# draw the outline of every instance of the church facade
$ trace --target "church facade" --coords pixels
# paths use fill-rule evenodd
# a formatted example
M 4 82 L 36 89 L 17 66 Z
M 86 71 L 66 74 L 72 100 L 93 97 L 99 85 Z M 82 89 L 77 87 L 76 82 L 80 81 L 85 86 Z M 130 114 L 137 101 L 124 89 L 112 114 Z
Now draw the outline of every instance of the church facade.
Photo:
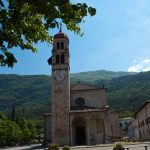
M 118 140 L 120 137 L 120 130 L 118 120 L 118 112 L 110 109 L 107 103 L 106 92 L 106 88 L 102 87 L 98 87 L 78 82 L 70 87 L 70 77 L 69 73 L 70 67 L 69 61 L 70 63 L 69 56 L 69 39 L 67 35 L 63 33 L 60 28 L 60 31 L 54 36 L 54 40 L 52 52 L 52 57 L 48 58 L 48 62 L 52 67 L 52 90 L 51 113 L 46 113 L 42 116 L 44 116 L 44 143 L 56 143 L 60 145 L 92 145 L 106 143 L 111 143 Z

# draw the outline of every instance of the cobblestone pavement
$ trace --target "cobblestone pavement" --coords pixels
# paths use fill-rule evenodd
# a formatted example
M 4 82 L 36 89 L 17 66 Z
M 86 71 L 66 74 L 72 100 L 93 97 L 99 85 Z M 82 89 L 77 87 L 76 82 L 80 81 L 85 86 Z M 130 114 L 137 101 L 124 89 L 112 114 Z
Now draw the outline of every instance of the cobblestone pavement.
M 102 145 L 94 146 L 89 147 L 91 146 L 87 147 L 83 146 L 84 147 L 71 147 L 71 150 L 113 150 L 113 146 L 109 144 L 108 145 L 106 144 Z M 126 150 L 150 150 L 150 142 L 144 142 L 140 144 L 125 145 L 125 148 L 130 148 L 128 149 L 124 149 Z M 1 149 L 0 150 L 46 150 L 48 149 L 44 149 L 40 146 L 42 145 L 30 145 L 32 146 L 27 146 L 17 147 Z M 145 149 L 144 145 L 145 146 L 148 146 L 147 149 Z
M 125 146 L 130 149 L 128 150 L 150 150 L 150 143 L 148 141 L 147 143 L 140 144 L 130 145 Z M 148 148 L 145 147 L 146 145 L 147 147 Z
M 71 148 L 71 150 L 112 150 L 113 149 L 112 146 L 106 146 L 108 147 L 103 146 L 99 146 L 101 147 L 97 146 L 95 147 L 85 147 L 87 148 L 83 147 L 75 148 Z
M 144 142 L 140 144 L 133 144 L 123 146 L 125 147 L 125 150 L 146 150 L 150 150 L 150 142 Z M 113 150 L 113 145 L 108 144 L 110 145 L 105 144 L 103 145 L 101 145 L 93 147 L 74 147 L 70 149 L 72 150 Z M 145 149 L 144 145 L 145 146 L 148 146 L 147 149 Z M 128 148 L 130 149 L 127 149 Z
M 21 146 L 8 148 L 0 148 L 0 150 L 43 150 L 42 145 L 40 144 L 35 144 L 35 145 Z

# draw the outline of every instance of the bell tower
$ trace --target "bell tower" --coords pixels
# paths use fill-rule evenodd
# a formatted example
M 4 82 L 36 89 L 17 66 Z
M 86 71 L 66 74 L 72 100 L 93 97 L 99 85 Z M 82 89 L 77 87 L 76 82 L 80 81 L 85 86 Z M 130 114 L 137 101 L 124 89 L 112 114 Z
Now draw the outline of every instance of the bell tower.
M 69 123 L 70 100 L 70 82 L 69 69 L 70 71 L 69 62 L 69 40 L 67 35 L 63 33 L 61 27 L 60 30 L 54 37 L 54 40 L 52 52 L 52 56 L 53 57 L 49 58 L 48 63 L 52 65 L 52 103 L 51 101 L 52 107 L 52 143 L 56 143 L 62 145 L 69 145 L 70 143 Z

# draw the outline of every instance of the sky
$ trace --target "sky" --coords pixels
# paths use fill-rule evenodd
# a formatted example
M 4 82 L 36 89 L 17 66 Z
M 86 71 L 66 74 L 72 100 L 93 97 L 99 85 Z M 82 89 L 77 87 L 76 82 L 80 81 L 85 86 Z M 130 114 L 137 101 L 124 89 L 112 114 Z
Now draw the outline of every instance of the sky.
M 146 71 L 150 71 L 150 0 L 73 0 L 73 2 L 86 2 L 90 6 L 95 7 L 97 11 L 96 16 L 92 17 L 89 16 L 85 18 L 85 22 L 81 25 L 82 31 L 85 33 L 83 37 L 76 35 L 72 31 L 67 31 L 63 24 L 63 32 L 67 34 L 69 38 L 70 42 L 69 49 L 70 47 L 70 72 L 73 73 L 99 70 L 122 71 L 137 72 Z M 47 60 L 51 55 L 51 51 L 52 47 L 47 45 L 46 43 L 40 43 L 35 46 L 39 49 L 37 53 L 33 53 L 29 50 L 23 51 L 18 48 L 11 49 L 19 62 L 12 68 L 0 67 L 0 74 L 19 74 L 23 75 L 38 74 L 44 74 L 48 75 L 51 74 L 51 67 L 48 65 Z M 55 29 L 51 31 L 52 36 L 57 33 L 59 29 Z

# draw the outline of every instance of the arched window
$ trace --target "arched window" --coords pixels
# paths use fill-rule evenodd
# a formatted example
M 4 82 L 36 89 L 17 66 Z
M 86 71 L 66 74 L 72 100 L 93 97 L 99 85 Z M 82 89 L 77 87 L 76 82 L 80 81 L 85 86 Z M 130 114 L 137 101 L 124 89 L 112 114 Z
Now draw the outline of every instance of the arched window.
M 59 64 L 60 63 L 59 56 L 57 53 L 56 58 L 56 64 Z
M 61 64 L 65 63 L 64 62 L 64 54 L 61 54 Z
M 61 43 L 57 42 L 57 49 L 60 49 L 60 44 Z
M 64 42 L 61 42 L 61 49 L 64 49 Z

